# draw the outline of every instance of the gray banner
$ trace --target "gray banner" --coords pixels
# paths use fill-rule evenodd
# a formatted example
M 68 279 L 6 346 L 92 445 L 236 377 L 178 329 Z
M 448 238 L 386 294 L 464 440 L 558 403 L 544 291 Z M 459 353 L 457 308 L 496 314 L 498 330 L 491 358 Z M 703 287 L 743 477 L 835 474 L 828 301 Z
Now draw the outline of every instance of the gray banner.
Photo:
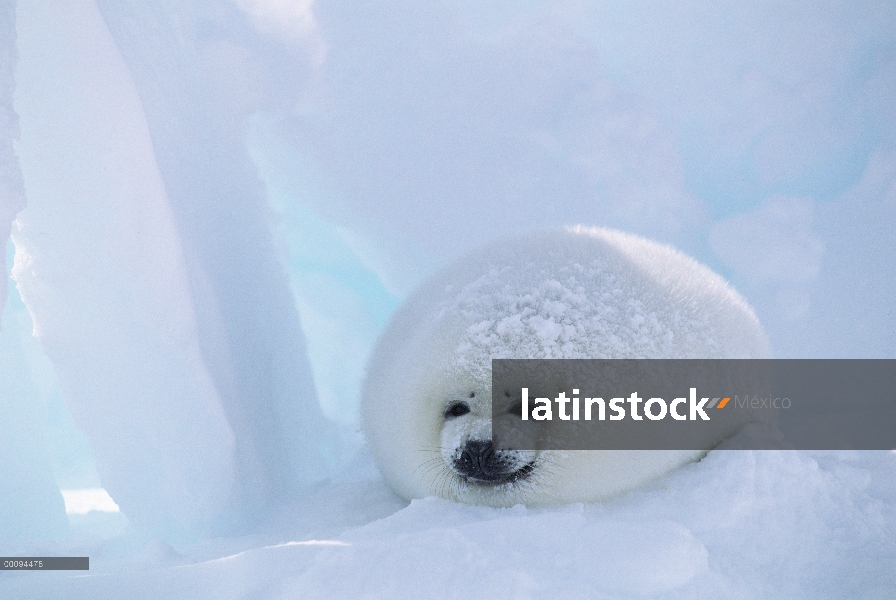
M 89 570 L 89 557 L 0 557 L 0 570 Z
M 652 360 L 553 360 L 493 360 L 492 435 L 497 447 L 524 450 L 672 450 L 733 449 L 896 450 L 896 360 Z

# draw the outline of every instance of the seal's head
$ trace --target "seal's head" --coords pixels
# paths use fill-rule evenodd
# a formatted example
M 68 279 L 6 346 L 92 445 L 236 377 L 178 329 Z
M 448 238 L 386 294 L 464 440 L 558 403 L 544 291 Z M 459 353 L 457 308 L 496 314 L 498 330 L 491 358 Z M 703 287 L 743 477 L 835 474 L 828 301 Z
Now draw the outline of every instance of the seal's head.
M 515 504 L 537 487 L 539 479 L 547 472 L 540 452 L 502 449 L 492 439 L 492 410 L 491 381 L 477 380 L 468 373 L 462 374 L 455 368 L 444 370 L 434 365 L 431 369 L 421 367 L 421 376 L 415 377 L 412 368 L 401 368 L 406 376 L 395 382 L 388 402 L 381 405 L 385 412 L 375 415 L 368 412 L 373 403 L 365 403 L 364 422 L 368 440 L 377 440 L 374 452 L 379 465 L 399 494 L 408 498 L 436 495 L 469 503 L 501 506 Z M 520 403 L 508 397 L 505 410 L 508 418 L 520 419 Z
M 450 394 L 445 404 L 440 442 L 441 458 L 457 479 L 454 486 L 462 488 L 477 486 L 483 490 L 505 486 L 517 486 L 535 473 L 538 455 L 536 451 L 503 449 L 495 445 L 492 434 L 492 401 L 489 393 L 472 389 L 467 393 L 465 388 L 461 393 Z M 520 418 L 520 403 L 512 401 L 507 393 L 507 418 Z
M 406 499 L 435 495 L 475 504 L 509 506 L 519 503 L 533 505 L 602 499 L 634 487 L 701 456 L 702 451 L 504 451 L 491 435 L 491 359 L 496 358 L 758 358 L 766 355 L 766 341 L 756 318 L 745 302 L 717 275 L 672 248 L 611 230 L 582 228 L 539 232 L 502 240 L 474 252 L 439 273 L 414 292 L 391 319 L 370 360 L 362 400 L 362 425 L 374 458 L 392 487 Z M 519 419 L 519 401 L 510 394 L 498 414 Z
M 477 394 L 474 389 L 466 398 L 449 398 L 444 411 L 444 421 L 441 432 L 441 449 L 442 459 L 465 485 L 486 487 L 514 484 L 526 480 L 535 472 L 537 455 L 535 451 L 525 451 L 501 449 L 495 445 L 492 434 L 491 399 Z M 518 403 L 516 409 L 518 414 L 519 408 Z

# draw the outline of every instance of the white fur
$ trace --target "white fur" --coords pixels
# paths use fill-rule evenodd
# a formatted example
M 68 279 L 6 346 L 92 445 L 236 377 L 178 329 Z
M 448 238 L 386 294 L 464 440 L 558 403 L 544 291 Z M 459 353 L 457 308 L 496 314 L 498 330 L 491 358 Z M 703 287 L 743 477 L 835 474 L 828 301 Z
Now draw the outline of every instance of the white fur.
M 698 451 L 544 451 L 511 456 L 521 465 L 535 458 L 536 467 L 530 478 L 494 486 L 469 485 L 449 467 L 462 441 L 483 434 L 491 414 L 491 358 L 759 358 L 767 355 L 766 339 L 752 309 L 719 276 L 673 248 L 613 230 L 577 228 L 530 233 L 502 239 L 472 253 L 435 275 L 412 294 L 388 324 L 369 362 L 362 403 L 363 428 L 375 460 L 394 489 L 406 499 L 436 495 L 469 503 L 505 506 L 521 503 L 532 505 L 605 499 L 662 475 L 704 454 Z M 471 413 L 446 422 L 444 409 L 455 401 L 467 402 Z

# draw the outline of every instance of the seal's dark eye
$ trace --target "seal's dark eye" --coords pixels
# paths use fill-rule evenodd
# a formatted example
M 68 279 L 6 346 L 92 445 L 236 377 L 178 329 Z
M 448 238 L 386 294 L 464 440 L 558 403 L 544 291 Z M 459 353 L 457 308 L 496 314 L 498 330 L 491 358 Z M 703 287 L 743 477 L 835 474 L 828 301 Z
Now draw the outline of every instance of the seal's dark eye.
M 459 417 L 470 412 L 469 406 L 464 402 L 458 402 L 450 405 L 447 409 L 445 413 L 445 418 L 448 419 Z

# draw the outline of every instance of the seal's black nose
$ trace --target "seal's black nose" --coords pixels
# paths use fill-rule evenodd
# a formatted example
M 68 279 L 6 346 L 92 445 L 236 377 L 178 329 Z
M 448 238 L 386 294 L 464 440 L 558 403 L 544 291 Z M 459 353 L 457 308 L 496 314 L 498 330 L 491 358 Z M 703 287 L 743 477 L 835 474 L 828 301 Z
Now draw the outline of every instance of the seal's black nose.
M 495 485 L 522 480 L 530 476 L 534 470 L 534 460 L 520 467 L 509 452 L 496 450 L 491 440 L 470 440 L 465 443 L 461 451 L 453 461 L 453 468 L 462 478 L 471 483 L 481 485 Z
M 468 478 L 480 481 L 489 482 L 501 481 L 506 478 L 507 464 L 496 455 L 493 443 L 488 440 L 472 440 L 465 443 L 461 452 L 454 462 L 455 469 L 462 475 Z
M 494 457 L 493 442 L 476 440 L 476 441 L 467 441 L 460 456 L 460 460 L 463 466 L 463 470 L 471 473 L 483 471 L 490 458 Z

